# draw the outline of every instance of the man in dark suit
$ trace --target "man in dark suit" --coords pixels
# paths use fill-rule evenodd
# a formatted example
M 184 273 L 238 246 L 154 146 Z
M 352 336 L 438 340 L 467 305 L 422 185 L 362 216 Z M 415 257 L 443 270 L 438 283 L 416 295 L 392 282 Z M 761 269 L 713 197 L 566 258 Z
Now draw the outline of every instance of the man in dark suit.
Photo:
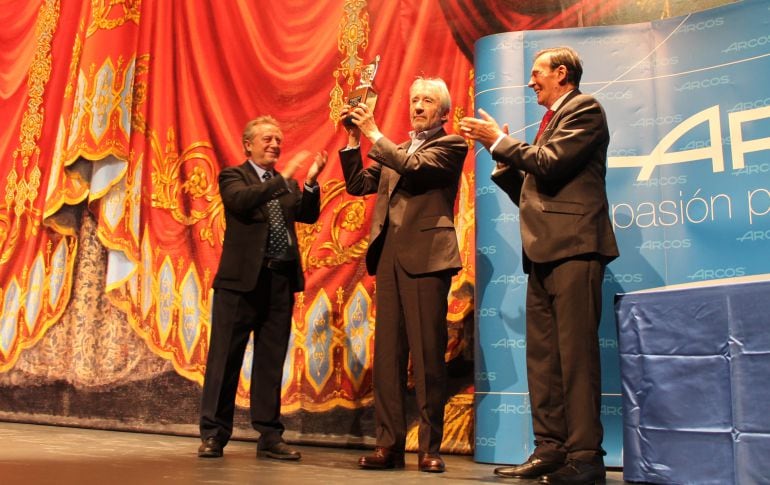
M 316 179 L 326 163 L 326 153 L 319 153 L 309 170 L 302 191 L 293 177 L 309 154 L 303 151 L 286 163 L 281 173 L 274 170 L 280 154 L 283 136 L 277 121 L 269 116 L 261 116 L 247 123 L 242 136 L 242 143 L 247 160 L 241 165 L 223 169 L 219 176 L 219 187 L 225 211 L 226 226 L 221 260 L 213 284 L 214 292 L 211 335 L 201 403 L 200 432 L 202 443 L 198 451 L 199 457 L 220 457 L 232 434 L 235 399 L 243 357 L 251 331 L 254 335 L 250 396 L 251 425 L 260 433 L 257 456 L 297 461 L 301 455 L 282 440 L 284 428 L 280 420 L 280 394 L 283 365 L 290 335 L 295 292 L 304 290 L 304 282 L 294 222 L 314 223 L 320 214 L 320 192 Z
M 495 469 L 496 475 L 514 478 L 539 478 L 541 483 L 554 484 L 593 483 L 605 478 L 602 447 L 603 429 L 600 420 L 601 387 L 598 330 L 601 313 L 601 287 L 606 264 L 619 255 L 609 216 L 605 180 L 609 132 L 604 111 L 596 99 L 578 91 L 582 70 L 581 59 L 570 47 L 543 50 L 536 55 L 529 84 L 534 89 L 539 104 L 549 109 L 533 145 L 506 135 L 507 127 L 502 128 L 484 110 L 479 110 L 481 119 L 466 118 L 461 121 L 461 129 L 468 137 L 484 144 L 498 165 L 491 177 L 519 207 L 524 270 L 528 275 L 526 311 L 527 372 L 536 449 L 525 464 Z
M 364 104 L 343 108 L 343 116 L 351 116 L 353 126 L 348 128 L 348 145 L 339 152 L 347 190 L 352 195 L 377 194 L 366 258 L 367 272 L 376 275 L 376 309 L 374 364 L 374 392 L 376 427 L 376 447 L 374 453 L 360 458 L 359 466 L 369 469 L 404 468 L 404 450 L 406 438 L 405 399 L 409 351 L 412 358 L 417 406 L 419 410 L 419 470 L 427 472 L 444 472 L 445 465 L 439 453 L 442 439 L 447 377 L 445 354 L 448 338 L 446 325 L 447 301 L 452 276 L 462 267 L 453 219 L 456 194 L 468 146 L 461 136 L 447 134 L 442 126 L 447 119 L 450 107 L 449 92 L 443 80 L 418 78 L 410 88 L 411 140 L 397 145 L 380 133 L 369 108 Z M 361 133 L 373 143 L 367 155 L 375 162 L 364 169 L 360 148 Z

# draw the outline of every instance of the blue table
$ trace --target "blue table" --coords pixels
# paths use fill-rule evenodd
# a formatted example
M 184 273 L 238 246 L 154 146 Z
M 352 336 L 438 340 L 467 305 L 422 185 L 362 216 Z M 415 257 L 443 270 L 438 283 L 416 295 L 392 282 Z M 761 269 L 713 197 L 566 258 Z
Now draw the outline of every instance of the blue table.
M 670 484 L 675 483 L 753 484 L 770 483 L 770 281 L 742 282 L 728 281 L 710 286 L 647 291 L 617 295 L 615 302 L 623 395 L 623 480 Z

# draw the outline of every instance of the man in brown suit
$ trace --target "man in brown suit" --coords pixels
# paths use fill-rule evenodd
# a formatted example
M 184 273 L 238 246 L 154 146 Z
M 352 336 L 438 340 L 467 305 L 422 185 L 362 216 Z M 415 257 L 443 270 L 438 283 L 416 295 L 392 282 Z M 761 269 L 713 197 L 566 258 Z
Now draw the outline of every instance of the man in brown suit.
M 465 118 L 461 123 L 462 132 L 485 145 L 498 165 L 491 177 L 519 207 L 524 269 L 528 274 L 526 310 L 527 372 L 536 449 L 525 464 L 496 468 L 495 473 L 502 477 L 531 479 L 539 477 L 540 483 L 553 484 L 595 483 L 605 478 L 602 447 L 603 430 L 600 418 L 601 387 L 598 330 L 601 313 L 601 287 L 606 264 L 619 255 L 608 212 L 605 179 L 609 132 L 604 111 L 596 99 L 578 91 L 583 66 L 577 53 L 565 46 L 542 51 L 536 55 L 529 85 L 535 91 L 539 104 L 549 109 L 533 145 L 507 136 L 487 113 L 479 109 L 481 119 Z
M 199 458 L 220 458 L 232 434 L 236 392 L 243 359 L 250 333 L 255 334 L 251 374 L 250 409 L 252 425 L 260 434 L 256 456 L 286 460 L 299 460 L 301 455 L 282 440 L 284 428 L 280 420 L 280 394 L 283 365 L 291 331 L 291 321 L 295 292 L 303 290 L 304 282 L 294 222 L 314 223 L 320 214 L 320 190 L 316 179 L 326 163 L 326 153 L 318 153 L 307 174 L 303 191 L 293 177 L 309 154 L 304 150 L 288 161 L 279 173 L 274 168 L 280 155 L 283 135 L 277 121 L 269 116 L 261 116 L 247 123 L 242 138 L 244 152 L 248 159 L 240 165 L 223 169 L 219 176 L 219 187 L 225 212 L 226 227 L 220 264 L 213 283 L 214 290 L 211 333 L 201 402 Z
M 406 391 L 408 358 L 411 351 L 419 418 L 419 470 L 427 472 L 444 472 L 445 466 L 439 453 L 442 438 L 447 375 L 444 358 L 448 338 L 446 325 L 447 301 L 452 276 L 462 267 L 453 219 L 456 194 L 468 146 L 461 136 L 447 134 L 442 126 L 449 114 L 450 100 L 448 89 L 442 80 L 417 78 L 410 90 L 411 140 L 397 145 L 380 133 L 369 108 L 363 104 L 344 107 L 342 115 L 352 117 L 353 126 L 348 128 L 348 145 L 339 152 L 348 193 L 355 195 L 377 193 L 366 260 L 368 274 L 377 274 L 374 367 L 374 390 L 376 425 L 376 447 L 374 453 L 360 458 L 359 466 L 369 469 L 403 468 L 406 431 L 404 400 Z M 364 169 L 360 148 L 360 138 L 363 133 L 373 144 L 367 155 L 375 162 Z

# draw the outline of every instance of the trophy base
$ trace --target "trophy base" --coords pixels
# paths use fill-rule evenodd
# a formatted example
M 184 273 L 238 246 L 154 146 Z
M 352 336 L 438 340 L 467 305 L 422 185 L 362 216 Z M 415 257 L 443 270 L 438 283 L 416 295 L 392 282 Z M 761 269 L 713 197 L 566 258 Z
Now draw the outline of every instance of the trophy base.
M 364 87 L 359 87 L 352 91 L 351 92 L 346 102 L 352 109 L 362 103 L 367 105 L 367 106 L 373 113 L 378 95 L 371 86 L 366 86 Z M 352 115 L 348 115 L 342 118 L 342 122 L 346 127 L 351 128 L 356 126 L 353 122 Z

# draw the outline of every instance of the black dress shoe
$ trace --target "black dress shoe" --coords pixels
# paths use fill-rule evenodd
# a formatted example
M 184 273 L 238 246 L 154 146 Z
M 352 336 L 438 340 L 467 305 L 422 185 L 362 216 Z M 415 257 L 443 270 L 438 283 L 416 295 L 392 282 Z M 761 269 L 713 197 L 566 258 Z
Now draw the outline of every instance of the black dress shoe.
M 223 448 L 219 441 L 215 438 L 211 437 L 202 441 L 202 442 L 198 450 L 198 456 L 204 458 L 217 458 L 223 456 Z
M 446 468 L 443 460 L 439 453 L 421 453 L 418 454 L 418 467 L 421 472 L 439 473 L 443 473 Z
M 373 454 L 360 457 L 358 464 L 361 468 L 370 469 L 384 469 L 405 468 L 404 454 L 403 451 L 395 451 L 385 447 L 381 447 L 377 446 L 375 449 Z
M 579 485 L 605 484 L 606 470 L 602 458 L 589 462 L 577 460 L 568 460 L 566 464 L 554 472 L 546 474 L 540 477 L 539 483 L 543 484 L 570 485 L 581 484 Z
M 517 465 L 496 468 L 494 472 L 496 475 L 507 478 L 530 479 L 537 478 L 545 474 L 556 471 L 565 464 L 559 461 L 547 461 L 532 454 L 525 463 Z
M 280 441 L 270 446 L 257 450 L 257 456 L 281 460 L 299 460 L 301 457 L 301 453 L 295 450 L 282 441 Z

